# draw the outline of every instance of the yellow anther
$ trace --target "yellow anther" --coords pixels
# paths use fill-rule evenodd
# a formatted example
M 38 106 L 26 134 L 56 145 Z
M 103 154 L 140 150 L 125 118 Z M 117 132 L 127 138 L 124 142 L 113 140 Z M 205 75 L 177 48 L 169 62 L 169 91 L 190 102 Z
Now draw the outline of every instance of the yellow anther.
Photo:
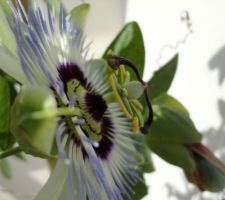
M 123 102 L 120 96 L 116 87 L 115 79 L 116 79 L 115 75 L 113 74 L 112 73 L 109 77 L 109 79 L 108 79 L 110 84 L 111 84 L 113 92 L 113 95 L 115 99 L 118 103 L 124 113 L 128 119 L 131 119 L 132 117 L 131 115 L 126 108 L 126 107 Z
M 132 130 L 136 133 L 140 132 L 139 121 L 137 117 L 134 117 L 132 123 Z

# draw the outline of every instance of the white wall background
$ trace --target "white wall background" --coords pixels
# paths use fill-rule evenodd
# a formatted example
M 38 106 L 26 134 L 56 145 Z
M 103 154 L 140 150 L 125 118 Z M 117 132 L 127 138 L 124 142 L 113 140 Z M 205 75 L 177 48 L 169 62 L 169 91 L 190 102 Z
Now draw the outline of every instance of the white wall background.
M 147 55 L 145 77 L 146 80 L 150 77 L 153 71 L 159 67 L 157 61 L 160 56 L 160 49 L 167 44 L 174 46 L 178 40 L 182 40 L 187 32 L 186 24 L 180 20 L 181 15 L 185 9 L 190 13 L 191 18 L 193 33 L 184 44 L 179 45 L 178 51 L 180 52 L 179 68 L 172 87 L 170 93 L 184 103 L 189 110 L 196 125 L 206 138 L 211 141 L 210 145 L 211 149 L 215 150 L 225 161 L 224 143 L 225 123 L 225 95 L 224 91 L 225 65 L 225 0 L 219 0 L 127 0 L 127 8 L 126 21 L 135 20 L 139 22 L 143 31 L 146 44 L 146 51 Z M 212 195 L 208 193 L 201 194 L 193 187 L 186 182 L 184 178 L 181 170 L 164 162 L 156 156 L 153 156 L 156 166 L 156 172 L 146 176 L 150 189 L 150 195 L 145 200 L 153 199 L 162 200 L 208 200 L 219 199 L 218 195 Z M 89 40 L 94 42 L 92 46 L 92 50 L 96 56 L 99 56 L 124 23 L 125 11 L 125 0 L 88 0 L 93 4 L 91 13 L 87 27 L 87 35 Z M 14 177 L 11 181 L 7 181 L 0 177 L 0 199 L 5 200 L 22 200 L 31 199 L 31 196 L 38 192 L 41 186 L 46 180 L 48 176 L 48 169 L 45 162 L 28 157 L 28 161 L 24 164 L 14 159 L 10 159 Z M 161 63 L 176 52 L 176 50 L 168 48 L 163 49 Z M 67 0 L 67 7 L 70 9 L 72 4 L 77 3 L 77 0 Z

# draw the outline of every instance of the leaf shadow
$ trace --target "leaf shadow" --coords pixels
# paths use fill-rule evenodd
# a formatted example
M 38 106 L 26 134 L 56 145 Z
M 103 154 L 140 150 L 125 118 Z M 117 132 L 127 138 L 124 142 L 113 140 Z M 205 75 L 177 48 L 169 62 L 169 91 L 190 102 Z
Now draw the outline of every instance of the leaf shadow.
M 34 195 L 39 191 L 42 186 L 40 182 L 34 178 L 31 174 L 37 173 L 36 172 L 41 169 L 46 168 L 47 165 L 40 159 L 32 158 L 31 156 L 27 156 L 25 157 L 26 161 L 22 161 L 14 157 L 8 159 L 12 173 L 12 178 L 8 180 L 4 178 L 0 174 L 0 199 L 1 197 L 1 193 L 4 197 L 4 194 L 8 194 L 14 198 L 19 200 L 20 199 L 26 200 L 33 199 Z
M 218 78 L 218 84 L 221 85 L 222 85 L 225 79 L 225 46 L 221 48 L 220 48 L 210 60 L 209 63 L 209 69 L 214 70 L 218 70 L 219 77 Z

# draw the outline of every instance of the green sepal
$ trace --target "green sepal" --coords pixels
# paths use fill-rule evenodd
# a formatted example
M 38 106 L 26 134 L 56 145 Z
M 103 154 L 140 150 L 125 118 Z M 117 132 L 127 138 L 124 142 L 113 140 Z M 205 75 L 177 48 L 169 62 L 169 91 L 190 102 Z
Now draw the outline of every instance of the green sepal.
M 176 109 L 182 112 L 188 116 L 190 115 L 188 110 L 187 109 L 183 104 L 173 97 L 167 94 L 163 94 L 153 100 L 152 103 L 154 105 L 165 105 L 172 108 Z
M 11 130 L 20 146 L 25 153 L 44 158 L 54 156 L 50 154 L 54 143 L 56 127 L 57 127 L 57 120 L 55 111 L 56 109 L 56 103 L 54 98 L 50 90 L 32 86 L 28 87 L 23 87 L 20 92 L 17 96 L 13 105 L 11 112 Z
M 103 56 L 106 60 L 108 52 L 111 51 L 115 54 L 126 58 L 130 60 L 136 64 L 141 75 L 142 77 L 143 75 L 145 59 L 145 50 L 143 38 L 141 30 L 137 22 L 131 22 L 127 24 L 126 24 L 119 34 L 116 37 L 109 46 L 105 52 Z M 131 76 L 131 80 L 135 80 L 136 76 L 132 70 L 128 69 L 126 69 L 130 72 Z
M 153 106 L 154 114 L 154 118 L 152 126 L 150 130 L 149 136 L 148 139 L 156 141 L 158 143 L 165 143 L 163 142 L 174 144 L 172 143 L 185 144 L 196 143 L 200 142 L 202 137 L 201 136 L 195 127 L 193 122 L 192 121 L 187 115 L 180 111 L 174 108 L 167 106 L 163 105 Z
M 86 3 L 84 3 L 74 8 L 69 12 L 68 17 L 69 19 L 71 16 L 72 23 L 79 28 L 82 29 L 84 28 L 86 21 L 86 19 L 90 10 L 90 5 Z
M 154 73 L 153 76 L 148 83 L 149 91 L 150 96 L 152 100 L 157 97 L 167 92 L 170 87 L 175 75 L 178 63 L 178 54 L 177 54 L 167 63 Z

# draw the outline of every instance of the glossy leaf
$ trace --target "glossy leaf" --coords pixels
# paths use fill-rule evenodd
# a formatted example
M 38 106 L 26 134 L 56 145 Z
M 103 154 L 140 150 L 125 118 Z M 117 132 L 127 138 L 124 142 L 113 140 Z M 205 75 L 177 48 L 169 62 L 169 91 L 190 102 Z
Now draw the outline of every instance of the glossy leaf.
M 149 139 L 148 142 L 148 144 L 152 151 L 162 158 L 163 159 L 171 164 L 178 166 L 182 168 L 186 171 L 190 173 L 192 173 L 195 169 L 195 163 L 187 149 L 183 144 L 179 144 L 170 142 L 160 142 Z
M 152 126 L 150 130 L 149 137 L 148 139 L 153 140 L 159 142 L 164 142 L 179 143 L 184 144 L 193 143 L 197 143 L 201 141 L 201 136 L 196 129 L 191 119 L 185 114 L 178 110 L 171 107 L 165 106 L 158 106 L 154 107 L 154 120 Z
M 171 60 L 154 73 L 153 76 L 148 83 L 149 91 L 150 96 L 152 100 L 157 97 L 167 92 L 170 87 L 175 75 L 178 63 L 178 55 L 175 55 Z
M 140 27 L 139 26 L 136 22 L 131 22 L 127 24 L 124 27 L 109 46 L 102 57 L 106 58 L 108 51 L 111 50 L 116 54 L 120 56 L 124 57 L 130 60 L 135 63 L 138 67 L 140 74 L 143 75 L 145 59 L 145 51 L 143 38 Z M 132 70 L 128 69 L 131 73 L 131 77 L 136 77 L 133 72 Z
M 72 23 L 76 26 L 82 29 L 84 28 L 86 20 L 88 14 L 90 9 L 90 5 L 86 3 L 85 3 L 83 4 L 82 4 L 72 9 L 69 14 L 68 17 L 71 17 Z

